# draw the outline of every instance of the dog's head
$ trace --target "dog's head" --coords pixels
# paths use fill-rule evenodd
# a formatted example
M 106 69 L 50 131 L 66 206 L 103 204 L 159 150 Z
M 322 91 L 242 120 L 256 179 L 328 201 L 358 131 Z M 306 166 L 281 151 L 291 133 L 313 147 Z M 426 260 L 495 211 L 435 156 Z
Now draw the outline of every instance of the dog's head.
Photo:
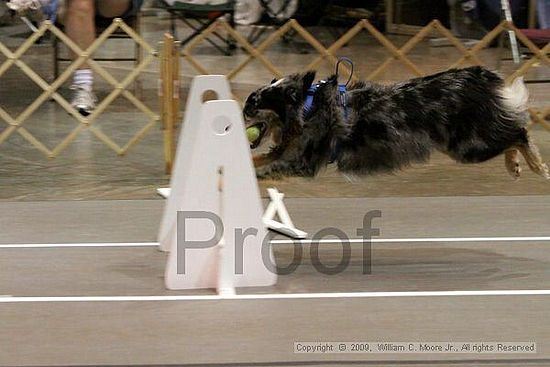
M 273 80 L 270 84 L 260 88 L 250 94 L 246 101 L 243 111 L 247 128 L 254 127 L 259 128 L 259 137 L 251 143 L 251 149 L 261 150 L 265 145 L 269 147 L 271 153 L 284 150 L 284 146 L 290 142 L 301 133 L 302 125 L 302 115 L 303 104 L 309 89 L 315 77 L 315 71 L 290 75 L 278 80 Z

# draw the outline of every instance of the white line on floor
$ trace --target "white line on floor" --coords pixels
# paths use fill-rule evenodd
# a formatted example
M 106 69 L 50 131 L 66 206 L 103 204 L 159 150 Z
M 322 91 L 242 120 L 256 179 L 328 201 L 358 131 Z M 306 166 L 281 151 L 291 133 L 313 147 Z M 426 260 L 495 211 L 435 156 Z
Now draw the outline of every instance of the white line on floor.
M 424 238 L 372 238 L 371 243 L 422 243 L 445 242 L 550 242 L 550 236 L 537 236 L 533 237 L 446 237 Z M 155 247 L 159 245 L 157 242 L 137 242 L 135 243 L 74 243 L 52 244 L 0 244 L 0 249 L 23 248 L 58 248 L 91 247 Z M 312 239 L 302 240 L 297 240 L 281 239 L 271 241 L 273 245 L 298 243 L 305 244 L 310 244 L 314 242 Z M 339 239 L 323 239 L 319 241 L 314 241 L 322 244 L 337 244 L 343 242 Z M 349 239 L 349 243 L 362 243 L 367 242 L 363 239 L 358 238 L 354 239 Z
M 154 296 L 83 296 L 73 297 L 69 296 L 65 297 L 0 297 L 0 303 L 40 303 L 63 302 L 135 302 L 168 301 L 210 301 L 233 300 L 285 300 L 298 299 L 367 298 L 414 297 L 462 297 L 501 296 L 546 296 L 550 295 L 550 290 L 489 290 L 485 291 L 430 291 L 398 292 L 357 292 L 343 293 L 339 292 L 331 293 L 306 293 L 284 294 L 243 294 L 231 296 L 207 295 Z
M 446 237 L 424 238 L 374 238 L 370 241 L 373 243 L 414 243 L 443 242 L 515 242 L 522 241 L 526 242 L 541 241 L 550 241 L 550 236 L 540 236 L 538 237 Z M 314 241 L 310 239 L 304 240 L 295 240 L 295 241 L 284 239 L 286 240 L 272 240 L 271 244 L 291 244 L 295 242 L 299 242 L 303 244 L 312 244 Z M 325 239 L 314 242 L 324 243 L 341 243 L 341 239 Z M 363 239 L 350 239 L 349 243 L 362 243 L 367 242 Z
M 151 247 L 158 246 L 158 243 L 152 242 L 137 242 L 135 243 L 73 243 L 51 244 L 4 244 L 0 245 L 0 249 L 23 248 L 62 248 L 95 247 Z

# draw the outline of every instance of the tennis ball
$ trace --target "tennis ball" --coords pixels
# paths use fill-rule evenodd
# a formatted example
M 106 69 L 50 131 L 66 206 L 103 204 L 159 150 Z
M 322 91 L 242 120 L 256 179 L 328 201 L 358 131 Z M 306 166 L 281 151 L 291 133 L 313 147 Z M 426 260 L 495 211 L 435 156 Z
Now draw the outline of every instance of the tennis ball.
M 253 126 L 246 129 L 246 131 L 247 137 L 249 142 L 252 143 L 256 141 L 259 138 L 261 130 L 257 126 Z

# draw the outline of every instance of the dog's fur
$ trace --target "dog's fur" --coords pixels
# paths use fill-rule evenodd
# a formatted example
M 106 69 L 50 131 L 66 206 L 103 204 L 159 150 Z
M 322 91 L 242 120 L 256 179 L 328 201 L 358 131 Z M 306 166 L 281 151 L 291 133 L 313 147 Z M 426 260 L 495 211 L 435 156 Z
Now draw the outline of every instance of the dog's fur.
M 520 176 L 519 151 L 524 156 L 531 170 L 546 178 L 550 178 L 547 166 L 541 160 L 538 150 L 530 138 L 526 126 L 528 119 L 526 105 L 528 94 L 522 80 L 518 78 L 510 87 L 505 87 L 502 77 L 480 66 L 463 69 L 456 69 L 388 86 L 367 82 L 358 82 L 348 87 L 346 112 L 341 104 L 337 88 L 337 78 L 333 76 L 320 85 L 314 96 L 312 108 L 307 117 L 302 116 L 307 92 L 315 79 L 315 72 L 290 75 L 255 91 L 247 99 L 244 112 L 247 127 L 256 126 L 261 128 L 261 136 L 250 148 L 257 149 L 267 141 L 272 140 L 269 152 L 255 155 L 254 160 L 258 177 L 313 176 L 329 162 L 332 151 L 336 149 L 336 165 L 341 172 L 361 175 L 394 171 L 418 162 L 426 162 L 433 150 L 439 150 L 460 163 L 476 163 L 486 161 L 505 152 L 505 166 L 514 179 Z

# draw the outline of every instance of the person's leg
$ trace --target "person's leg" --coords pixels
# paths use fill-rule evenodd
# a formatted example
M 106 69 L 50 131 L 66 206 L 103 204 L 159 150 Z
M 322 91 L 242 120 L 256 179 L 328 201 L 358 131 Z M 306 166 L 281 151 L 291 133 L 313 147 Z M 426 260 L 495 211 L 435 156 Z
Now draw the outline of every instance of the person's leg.
M 65 29 L 67 34 L 82 50 L 86 50 L 91 45 L 95 39 L 95 25 L 94 21 L 95 17 L 95 5 L 94 0 L 68 0 L 67 7 L 67 12 L 65 18 Z M 87 67 L 86 65 L 81 68 Z
M 122 16 L 126 14 L 128 10 L 130 10 L 132 4 L 130 0 L 102 0 L 97 2 L 97 11 L 100 16 L 107 18 L 113 18 Z
M 67 12 L 65 18 L 65 30 L 67 34 L 82 50 L 86 50 L 95 40 L 95 0 L 68 0 L 67 5 Z M 95 97 L 92 93 L 93 81 L 93 72 L 86 63 L 74 72 L 72 89 L 74 90 L 72 104 L 82 115 L 89 115 L 95 106 Z M 72 58 L 76 58 L 75 54 Z

